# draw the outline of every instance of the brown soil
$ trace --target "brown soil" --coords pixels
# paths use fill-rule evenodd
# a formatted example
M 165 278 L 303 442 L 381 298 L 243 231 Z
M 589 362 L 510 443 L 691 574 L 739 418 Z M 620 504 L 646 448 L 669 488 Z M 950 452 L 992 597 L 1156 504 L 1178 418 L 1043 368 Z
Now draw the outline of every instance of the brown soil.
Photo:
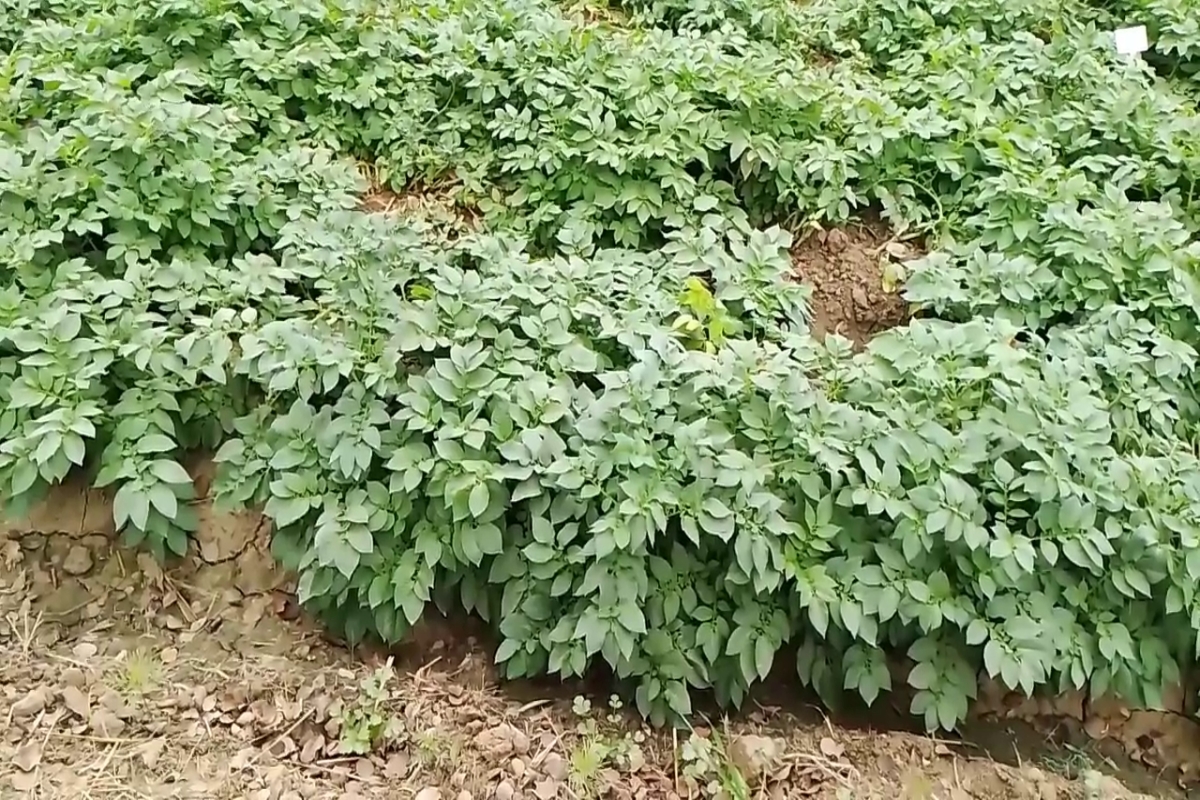
M 856 348 L 862 348 L 871 337 L 887 329 L 905 324 L 909 318 L 908 306 L 897 292 L 886 290 L 886 267 L 895 261 L 916 256 L 905 252 L 908 246 L 892 240 L 882 223 L 871 222 L 848 227 L 817 231 L 809 235 L 793 248 L 792 255 L 798 277 L 812 288 L 811 305 L 814 335 L 822 337 L 828 334 L 838 334 L 852 341 Z
M 1099 772 L 1104 759 L 1086 752 L 1070 763 L 1044 758 L 1039 765 L 996 763 L 983 750 L 909 733 L 847 729 L 808 714 L 760 704 L 733 720 L 715 720 L 693 733 L 647 729 L 638 718 L 596 700 L 589 711 L 547 687 L 531 699 L 498 682 L 489 652 L 474 639 L 436 624 L 424 625 L 400 661 L 333 645 L 297 611 L 287 578 L 274 570 L 267 549 L 266 528 L 254 514 L 228 515 L 204 507 L 198 548 L 183 562 L 163 571 L 149 556 L 114 547 L 107 498 L 77 483 L 63 487 L 33 516 L 0 531 L 0 797 L 81 798 L 181 798 L 273 800 L 383 798 L 427 800 L 490 800 L 739 798 L 719 778 L 737 772 L 750 784 L 746 798 L 903 798 L 907 800 L 1048 800 L 1134 797 L 1120 782 Z M 372 713 L 383 734 L 369 753 L 348 752 L 349 710 Z M 391 679 L 371 704 L 363 681 L 390 673 Z M 196 470 L 200 488 L 207 484 L 202 463 Z M 714 747 L 707 759 L 698 754 L 708 743 Z

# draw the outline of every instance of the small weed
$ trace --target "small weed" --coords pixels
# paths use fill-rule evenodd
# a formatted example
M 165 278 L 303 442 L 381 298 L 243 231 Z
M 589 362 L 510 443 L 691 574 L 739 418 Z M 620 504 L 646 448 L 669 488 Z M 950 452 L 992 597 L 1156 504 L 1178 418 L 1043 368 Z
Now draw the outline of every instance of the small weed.
M 578 695 L 573 701 L 573 712 L 583 719 L 575 726 L 580 739 L 570 753 L 568 784 L 572 791 L 580 797 L 594 796 L 599 788 L 597 784 L 600 772 L 608 766 L 635 772 L 645 761 L 641 746 L 645 739 L 644 733 L 640 731 L 619 735 L 602 732 L 594 719 L 590 718 L 591 702 Z M 606 715 L 606 721 L 615 727 L 623 721 L 621 710 L 623 705 L 619 697 L 613 695 L 609 701 L 610 713 Z
M 413 737 L 413 742 L 419 762 L 427 769 L 445 768 L 455 764 L 459 760 L 461 753 L 461 747 L 459 742 L 454 736 L 436 728 L 432 728 L 416 733 Z
M 909 771 L 902 780 L 902 800 L 931 800 L 935 797 L 933 781 L 921 771 L 913 769 Z
M 363 680 L 359 694 L 353 703 L 346 706 L 341 713 L 341 733 L 339 743 L 342 752 L 356 754 L 365 754 L 395 737 L 399 731 L 399 721 L 388 713 L 387 704 L 389 697 L 387 686 L 394 676 L 391 658 L 388 662 Z
M 596 734 L 583 739 L 570 753 L 569 764 L 568 785 L 575 794 L 581 797 L 589 797 L 595 794 L 600 771 L 604 768 L 609 755 L 609 749 L 603 739 Z
M 119 661 L 114 682 L 117 690 L 127 696 L 138 696 L 147 694 L 159 685 L 163 678 L 161 660 L 157 654 L 143 647 L 128 653 Z
M 705 794 L 712 797 L 723 797 L 732 800 L 748 800 L 750 795 L 749 787 L 744 777 L 728 756 L 721 736 L 714 731 L 710 738 L 701 737 L 693 733 L 680 749 L 680 758 L 684 763 L 683 776 L 702 789 Z
M 1070 780 L 1076 780 L 1085 773 L 1095 768 L 1091 755 L 1084 749 L 1066 744 L 1060 752 L 1044 754 L 1040 760 L 1045 768 Z

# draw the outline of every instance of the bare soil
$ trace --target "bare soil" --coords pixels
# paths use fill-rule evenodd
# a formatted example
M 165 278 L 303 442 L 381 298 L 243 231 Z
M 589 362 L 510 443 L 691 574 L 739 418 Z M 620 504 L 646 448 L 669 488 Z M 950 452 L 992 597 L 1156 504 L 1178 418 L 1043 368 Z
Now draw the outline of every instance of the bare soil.
M 27 519 L 0 529 L 0 797 L 79 798 L 183 798 L 273 800 L 374 798 L 488 800 L 743 798 L 903 798 L 907 800 L 1045 800 L 1136 797 L 1109 770 L 1107 758 L 1091 748 L 1046 750 L 1045 758 L 993 761 L 986 748 L 904 732 L 842 727 L 804 709 L 754 703 L 735 718 L 706 720 L 695 732 L 655 730 L 596 696 L 588 709 L 551 685 L 501 684 L 481 640 L 432 620 L 397 654 L 349 650 L 332 643 L 298 611 L 289 582 L 270 562 L 266 526 L 253 514 L 219 514 L 201 503 L 202 524 L 192 556 L 164 571 L 149 557 L 113 545 L 110 505 L 104 495 L 73 482 Z M 382 735 L 369 752 L 353 752 L 347 744 L 366 718 Z M 1170 791 L 1170 784 L 1142 771 L 1134 777 L 1157 794 Z M 390 674 L 392 678 L 373 696 L 364 681 Z M 1013 706 L 1001 697 L 992 712 L 1014 717 Z M 736 773 L 748 782 L 744 795 L 727 778 Z M 997 747 L 1012 746 L 995 725 Z M 195 468 L 202 489 L 207 469 Z
M 816 335 L 838 334 L 852 341 L 856 348 L 861 348 L 875 335 L 885 330 L 905 324 L 910 316 L 908 306 L 898 292 L 899 286 L 890 286 L 887 273 L 890 264 L 917 256 L 907 245 L 893 239 L 881 222 L 864 222 L 851 226 L 811 232 L 791 250 L 796 275 L 813 290 L 810 301 L 813 318 L 812 331 Z

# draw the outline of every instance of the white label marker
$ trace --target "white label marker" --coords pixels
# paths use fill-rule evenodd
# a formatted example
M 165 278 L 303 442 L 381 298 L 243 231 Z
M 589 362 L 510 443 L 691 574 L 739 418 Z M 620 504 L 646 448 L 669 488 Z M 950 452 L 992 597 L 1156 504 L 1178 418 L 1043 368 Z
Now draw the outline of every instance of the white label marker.
M 1116 49 L 1120 54 L 1128 56 L 1136 56 L 1149 48 L 1146 26 L 1143 25 L 1114 30 Z

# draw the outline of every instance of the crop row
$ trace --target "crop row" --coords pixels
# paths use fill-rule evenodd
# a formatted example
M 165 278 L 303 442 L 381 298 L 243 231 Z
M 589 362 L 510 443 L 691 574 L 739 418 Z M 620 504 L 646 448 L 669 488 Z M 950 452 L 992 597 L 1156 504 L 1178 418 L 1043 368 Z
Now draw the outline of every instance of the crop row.
M 1200 124 L 1189 85 L 1117 56 L 1086 6 L 1069 3 L 810 3 L 629 4 L 622 24 L 583 22 L 549 1 L 493 0 L 381 5 L 357 0 L 152 0 L 7 2 L 0 23 L 9 63 L 0 86 L 0 213 L 13 223 L 0 230 L 0 496 L 19 508 L 80 467 L 114 492 L 116 521 L 128 542 L 182 555 L 195 524 L 185 450 L 216 449 L 220 500 L 262 507 L 275 524 L 275 555 L 298 575 L 301 600 L 350 636 L 398 640 L 431 604 L 460 604 L 493 622 L 507 675 L 581 674 L 600 657 L 635 688 L 639 709 L 659 721 L 688 713 L 694 689 L 737 704 L 791 642 L 801 675 L 832 702 L 846 689 L 871 702 L 891 685 L 887 653 L 908 653 L 914 710 L 933 728 L 962 719 L 981 671 L 1023 691 L 1090 686 L 1152 705 L 1197 655 L 1200 526 L 1196 176 L 1200 173 Z M 930 255 L 907 265 L 907 295 L 928 317 L 876 337 L 864 353 L 807 335 L 807 290 L 792 281 L 787 226 L 845 220 L 867 205 L 929 237 Z M 457 239 L 355 209 L 363 186 L 349 158 L 368 159 L 387 182 L 447 185 L 484 214 L 486 230 Z

